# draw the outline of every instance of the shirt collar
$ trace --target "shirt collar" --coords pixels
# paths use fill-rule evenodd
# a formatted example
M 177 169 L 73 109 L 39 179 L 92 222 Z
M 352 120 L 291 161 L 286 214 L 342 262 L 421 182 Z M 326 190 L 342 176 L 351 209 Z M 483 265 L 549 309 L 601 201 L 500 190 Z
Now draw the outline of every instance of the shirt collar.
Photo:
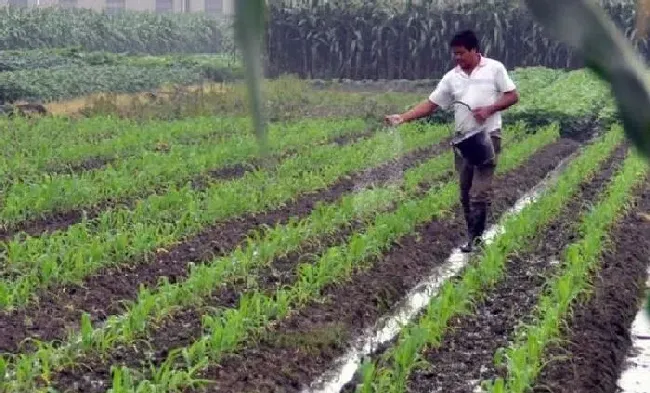
M 477 64 L 476 68 L 478 68 L 482 67 L 486 65 L 486 58 L 482 55 L 479 52 L 480 59 L 478 64 Z M 455 71 L 459 73 L 463 73 L 464 75 L 464 71 L 461 68 L 461 67 L 457 65 L 455 68 Z

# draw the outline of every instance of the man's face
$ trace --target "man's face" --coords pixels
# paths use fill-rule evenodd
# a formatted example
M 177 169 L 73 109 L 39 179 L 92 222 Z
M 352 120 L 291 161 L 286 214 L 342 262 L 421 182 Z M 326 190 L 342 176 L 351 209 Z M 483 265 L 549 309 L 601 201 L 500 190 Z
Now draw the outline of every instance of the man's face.
M 476 57 L 476 52 L 473 48 L 470 52 L 464 46 L 453 46 L 452 49 L 453 56 L 455 61 L 457 65 L 464 69 L 471 68 L 475 61 Z

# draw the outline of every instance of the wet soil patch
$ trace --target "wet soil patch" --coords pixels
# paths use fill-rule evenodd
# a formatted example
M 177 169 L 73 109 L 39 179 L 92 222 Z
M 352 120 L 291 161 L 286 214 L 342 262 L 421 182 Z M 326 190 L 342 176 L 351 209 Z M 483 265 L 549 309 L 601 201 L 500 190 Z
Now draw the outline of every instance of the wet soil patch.
M 86 158 L 79 162 L 75 162 L 67 164 L 60 164 L 46 169 L 46 172 L 51 174 L 64 173 L 71 173 L 88 171 L 98 169 L 116 161 L 116 158 L 112 157 L 101 157 L 98 156 Z
M 344 194 L 365 185 L 382 183 L 392 179 L 394 167 L 407 169 L 416 166 L 447 148 L 444 142 L 438 144 L 419 149 L 400 158 L 389 161 L 379 166 L 344 177 L 327 189 L 303 195 L 282 207 L 262 213 L 250 214 L 207 227 L 201 232 L 172 247 L 128 261 L 118 266 L 101 269 L 78 285 L 73 284 L 55 287 L 38 294 L 36 303 L 9 313 L 0 313 L 0 351 L 14 352 L 20 350 L 19 344 L 25 339 L 31 337 L 41 340 L 52 340 L 64 338 L 66 329 L 77 329 L 83 311 L 89 313 L 93 322 L 103 320 L 109 315 L 123 312 L 122 301 L 135 299 L 140 286 L 153 287 L 165 275 L 172 283 L 185 278 L 187 274 L 187 267 L 190 262 L 205 262 L 231 251 L 246 238 L 249 232 L 261 226 L 287 223 L 290 217 L 304 218 L 311 212 L 317 203 L 328 203 L 336 201 Z M 567 149 L 574 147 L 577 143 L 566 141 Z
M 321 367 L 345 349 L 345 344 L 356 329 L 363 329 L 387 311 L 390 305 L 398 301 L 430 267 L 431 260 L 444 260 L 456 241 L 464 236 L 462 218 L 449 223 L 441 222 L 425 226 L 420 235 L 428 238 L 423 241 L 414 236 L 399 241 L 400 247 L 369 272 L 361 272 L 353 281 L 329 288 L 325 304 L 313 303 L 305 310 L 299 310 L 287 321 L 281 321 L 276 329 L 260 338 L 259 346 L 244 350 L 243 354 L 227 355 L 218 372 L 240 377 L 235 371 L 240 360 L 244 361 L 243 370 L 259 369 L 265 362 L 270 362 L 277 350 L 277 361 L 284 358 L 283 371 L 303 366 L 313 369 L 315 361 Z M 151 362 L 158 364 L 165 359 L 171 349 L 188 346 L 202 335 L 201 318 L 204 313 L 202 309 L 187 309 L 176 314 L 153 331 L 146 346 L 146 354 L 137 349 L 119 348 L 103 359 L 83 359 L 83 369 L 64 371 L 56 376 L 56 385 L 67 386 L 73 384 L 78 391 L 92 391 L 92 385 L 78 381 L 110 381 L 110 365 L 115 364 L 126 364 L 131 367 L 144 368 Z M 499 180 L 495 214 L 500 214 L 528 189 L 537 182 L 564 157 L 576 149 L 576 142 L 562 141 L 550 146 L 530 158 L 530 164 Z M 306 249 L 275 261 L 271 268 L 260 271 L 258 283 L 269 292 L 278 285 L 294 284 L 295 280 L 294 268 L 298 263 L 316 259 L 310 255 L 316 255 L 330 246 L 347 240 L 348 236 L 363 227 L 363 223 L 353 223 L 351 227 L 325 238 L 323 243 L 308 245 Z M 247 289 L 245 284 L 223 286 L 206 302 L 205 307 L 236 307 L 240 294 Z M 211 370 L 205 374 L 211 379 L 217 370 Z M 232 385 L 222 387 L 227 391 L 232 391 Z M 286 361 L 291 357 L 295 359 L 296 363 Z M 280 370 L 273 368 L 271 376 Z M 435 240 L 428 244 L 425 240 Z
M 404 237 L 394 244 L 391 250 L 375 261 L 371 268 L 365 271 L 357 272 L 350 281 L 337 283 L 325 289 L 322 301 L 314 302 L 296 312 L 289 318 L 278 323 L 275 327 L 249 347 L 234 354 L 226 355 L 220 365 L 211 367 L 200 375 L 214 382 L 205 387 L 210 391 L 249 392 L 297 392 L 306 387 L 346 351 L 351 340 L 370 328 L 398 302 L 402 299 L 409 290 L 430 273 L 432 267 L 446 260 L 451 250 L 465 239 L 465 225 L 460 206 L 456 206 L 452 219 L 431 222 L 418 227 L 416 234 Z M 531 156 L 524 165 L 509 173 L 495 178 L 492 216 L 499 216 L 515 203 L 524 193 L 536 184 L 565 157 L 575 150 L 575 142 L 561 142 L 550 146 Z M 332 330 L 338 334 L 328 336 L 319 333 Z
M 617 382 L 624 365 L 627 354 L 631 347 L 631 327 L 640 305 L 644 292 L 647 268 L 650 264 L 650 218 L 650 188 L 646 177 L 645 184 L 638 191 L 635 203 L 624 218 L 617 223 L 611 232 L 611 244 L 602 254 L 599 268 L 592 279 L 593 288 L 588 298 L 582 297 L 572 305 L 572 315 L 563 331 L 562 342 L 552 345 L 547 352 L 546 360 L 550 362 L 541 372 L 533 391 L 537 393 L 613 393 L 618 392 Z
M 44 213 L 40 217 L 21 221 L 4 228 L 0 228 L 0 241 L 5 241 L 17 235 L 23 239 L 25 235 L 34 236 L 39 236 L 46 233 L 52 233 L 59 230 L 63 230 L 72 225 L 81 222 L 84 218 L 90 220 L 97 218 L 106 210 L 116 208 L 133 208 L 138 200 L 149 195 L 153 195 L 165 192 L 166 188 L 151 190 L 145 194 L 137 195 L 123 199 L 117 199 L 108 198 L 87 208 L 62 211 L 56 211 Z M 248 162 L 228 165 L 209 171 L 205 174 L 199 175 L 189 181 L 194 189 L 201 190 L 208 188 L 215 180 L 234 180 L 242 177 L 248 172 L 261 168 L 263 164 L 259 159 L 251 158 Z M 339 136 L 327 139 L 323 142 L 313 145 L 318 146 L 334 143 L 340 146 L 355 143 L 374 134 L 375 130 L 367 130 L 362 133 Z M 291 149 L 281 153 L 271 156 L 266 164 L 267 167 L 272 168 L 282 160 L 298 153 L 298 149 Z
M 409 392 L 472 392 L 481 380 L 494 378 L 497 372 L 494 367 L 494 353 L 498 348 L 507 346 L 517 324 L 531 313 L 538 301 L 547 278 L 555 269 L 565 247 L 578 239 L 577 230 L 583 213 L 595 203 L 624 158 L 628 147 L 623 144 L 603 164 L 592 179 L 582 183 L 577 193 L 562 210 L 557 219 L 552 222 L 523 250 L 507 258 L 503 279 L 492 288 L 486 291 L 468 315 L 452 318 L 447 333 L 438 347 L 425 351 L 423 357 L 428 363 L 424 368 L 414 371 L 409 378 Z

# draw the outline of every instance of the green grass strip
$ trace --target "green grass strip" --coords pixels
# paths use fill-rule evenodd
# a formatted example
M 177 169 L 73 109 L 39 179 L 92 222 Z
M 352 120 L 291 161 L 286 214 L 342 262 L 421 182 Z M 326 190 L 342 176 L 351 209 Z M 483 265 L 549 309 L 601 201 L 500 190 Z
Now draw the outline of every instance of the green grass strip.
M 139 203 L 133 210 L 125 209 L 108 210 L 92 222 L 85 221 L 71 226 L 64 232 L 57 232 L 23 240 L 17 239 L 1 244 L 3 264 L 0 270 L 3 278 L 0 282 L 0 306 L 11 307 L 28 301 L 36 289 L 55 283 L 63 283 L 81 279 L 101 267 L 121 262 L 127 259 L 176 242 L 183 236 L 194 234 L 212 222 L 230 219 L 242 214 L 258 212 L 275 207 L 290 200 L 299 194 L 326 188 L 342 176 L 377 165 L 410 151 L 438 142 L 448 135 L 447 127 L 427 127 L 413 125 L 393 134 L 381 132 L 356 144 L 342 146 L 326 145 L 313 148 L 303 154 L 289 158 L 273 170 L 253 171 L 234 181 L 217 183 L 202 192 L 187 187 L 173 190 L 163 195 L 153 195 Z
M 402 330 L 394 346 L 380 358 L 381 366 L 368 362 L 362 366 L 363 383 L 358 386 L 358 392 L 406 392 L 409 374 L 423 362 L 420 358 L 422 350 L 428 346 L 439 346 L 450 319 L 454 316 L 470 312 L 472 303 L 478 299 L 482 293 L 503 277 L 507 255 L 523 247 L 545 227 L 561 210 L 564 205 L 577 190 L 580 184 L 598 170 L 599 166 L 611 153 L 622 139 L 623 132 L 617 127 L 603 136 L 595 143 L 586 148 L 581 155 L 571 162 L 553 186 L 541 195 L 539 199 L 522 210 L 519 214 L 505 217 L 503 225 L 505 233 L 497 237 L 478 258 L 478 262 L 468 265 L 459 281 L 448 281 L 443 284 L 438 295 L 431 300 L 425 312 L 418 321 Z
M 303 244 L 316 236 L 332 233 L 353 220 L 368 220 L 393 204 L 406 200 L 421 191 L 420 184 L 433 182 L 451 169 L 452 153 L 449 151 L 405 172 L 403 183 L 359 191 L 344 196 L 335 203 L 318 205 L 305 220 L 291 220 L 287 224 L 254 232 L 242 246 L 238 246 L 230 255 L 218 258 L 209 263 L 192 266 L 188 281 L 171 284 L 165 281 L 154 291 L 142 289 L 139 293 L 136 301 L 127 306 L 128 312 L 120 316 L 109 317 L 104 326 L 93 330 L 88 317 L 83 318 L 81 332 L 72 335 L 65 345 L 56 347 L 49 343 L 41 343 L 38 351 L 33 354 L 21 354 L 10 362 L 17 377 L 12 383 L 12 391 L 35 389 L 31 384 L 41 372 L 40 378 L 48 381 L 50 369 L 55 369 L 77 357 L 92 350 L 104 351 L 120 343 L 130 342 L 149 327 L 149 320 L 160 320 L 178 307 L 197 306 L 214 287 L 243 278 L 251 279 L 250 272 L 270 264 L 276 258 L 297 250 Z M 560 134 L 557 125 L 542 128 L 519 143 L 509 145 L 519 135 L 508 133 L 504 136 L 504 145 L 507 149 L 501 159 L 502 171 L 517 166 L 533 153 L 558 139 Z M 45 363 L 48 367 L 42 369 L 34 366 Z
M 600 256 L 606 244 L 611 227 L 621 216 L 629 210 L 629 202 L 636 187 L 647 181 L 649 167 L 647 161 L 632 150 L 617 173 L 601 196 L 599 202 L 583 217 L 579 230 L 583 238 L 566 247 L 557 275 L 547 280 L 547 293 L 539 299 L 533 322 L 517 330 L 513 341 L 507 349 L 501 348 L 495 353 L 495 364 L 507 367 L 508 373 L 507 379 L 499 378 L 494 381 L 484 381 L 483 385 L 492 393 L 521 393 L 529 391 L 544 365 L 543 360 L 544 352 L 550 343 L 560 338 L 562 322 L 569 316 L 571 304 L 583 294 L 587 296 L 590 286 L 589 280 L 593 274 L 597 274 Z

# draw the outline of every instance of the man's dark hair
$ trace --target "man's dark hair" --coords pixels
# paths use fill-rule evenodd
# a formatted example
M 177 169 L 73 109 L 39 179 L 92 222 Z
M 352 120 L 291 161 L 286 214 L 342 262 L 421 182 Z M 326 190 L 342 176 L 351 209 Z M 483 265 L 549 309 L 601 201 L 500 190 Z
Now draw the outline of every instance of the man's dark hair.
M 479 43 L 477 38 L 475 34 L 472 30 L 464 30 L 454 35 L 450 42 L 450 47 L 461 46 L 470 51 L 474 49 L 479 52 Z

